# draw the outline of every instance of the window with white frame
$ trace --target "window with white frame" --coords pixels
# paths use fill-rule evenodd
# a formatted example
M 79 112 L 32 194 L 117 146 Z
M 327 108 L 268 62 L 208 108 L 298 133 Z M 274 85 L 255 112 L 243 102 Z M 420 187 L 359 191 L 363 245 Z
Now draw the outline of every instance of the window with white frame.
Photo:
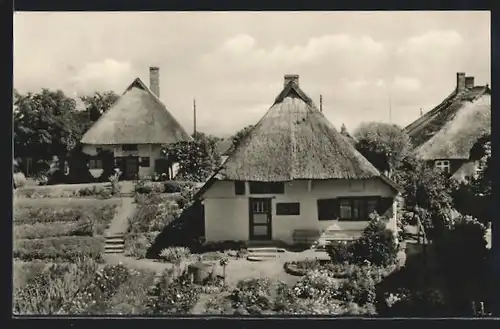
M 441 171 L 448 173 L 450 173 L 450 161 L 448 160 L 438 160 L 436 161 L 435 162 L 435 168 L 436 168 Z

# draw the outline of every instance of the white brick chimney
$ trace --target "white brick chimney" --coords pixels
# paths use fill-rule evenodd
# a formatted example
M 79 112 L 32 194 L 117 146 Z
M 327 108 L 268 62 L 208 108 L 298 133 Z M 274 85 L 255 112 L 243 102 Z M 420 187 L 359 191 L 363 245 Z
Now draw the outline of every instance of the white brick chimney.
M 160 84 L 159 67 L 151 67 L 149 68 L 150 76 L 150 89 L 159 99 L 160 95 Z

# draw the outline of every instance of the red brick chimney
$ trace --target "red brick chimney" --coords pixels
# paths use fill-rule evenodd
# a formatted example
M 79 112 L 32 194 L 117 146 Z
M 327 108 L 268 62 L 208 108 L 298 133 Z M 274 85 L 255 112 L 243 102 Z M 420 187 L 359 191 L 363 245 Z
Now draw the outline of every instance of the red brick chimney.
M 470 77 L 465 77 L 465 88 L 470 89 L 474 87 L 474 77 L 472 76 L 468 76 Z
M 458 72 L 457 75 L 456 91 L 459 92 L 461 92 L 465 90 L 465 73 L 461 72 Z
M 296 84 L 299 85 L 299 75 L 295 74 L 286 74 L 284 77 L 284 83 L 285 87 L 290 81 L 292 81 Z
M 159 67 L 150 67 L 149 72 L 150 70 L 150 89 L 159 99 L 160 95 L 160 84 Z

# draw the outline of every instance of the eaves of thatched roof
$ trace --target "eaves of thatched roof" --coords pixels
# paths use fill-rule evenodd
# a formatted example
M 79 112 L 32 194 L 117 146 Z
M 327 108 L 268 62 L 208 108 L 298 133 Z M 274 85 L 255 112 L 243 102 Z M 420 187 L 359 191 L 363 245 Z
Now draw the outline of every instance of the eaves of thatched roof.
M 151 91 L 138 77 L 125 91 L 121 96 L 94 124 L 84 135 L 80 141 L 84 144 L 98 144 L 102 145 L 123 144 L 156 144 L 173 143 L 179 141 L 187 141 L 192 140 L 190 136 L 167 109 L 165 105 Z
M 404 129 L 413 142 L 415 155 L 424 160 L 447 159 L 468 159 L 470 150 L 478 138 L 491 133 L 491 89 L 487 86 L 477 86 L 458 92 L 453 92 L 440 104 Z
M 282 182 L 294 180 L 312 180 L 341 179 L 356 180 L 361 179 L 380 178 L 393 187 L 397 188 L 395 184 L 385 177 L 342 136 L 316 107 L 308 96 L 301 90 L 296 82 L 290 80 L 276 99 L 273 105 L 261 119 L 249 132 L 207 184 L 216 180 L 228 180 L 274 182 Z

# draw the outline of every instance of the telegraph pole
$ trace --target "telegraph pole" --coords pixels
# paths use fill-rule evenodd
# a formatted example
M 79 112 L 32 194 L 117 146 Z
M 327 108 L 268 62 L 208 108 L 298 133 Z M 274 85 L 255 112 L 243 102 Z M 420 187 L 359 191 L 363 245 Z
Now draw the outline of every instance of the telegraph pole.
M 197 100 L 193 99 L 193 116 L 194 132 L 194 136 L 196 133 L 196 101 Z

